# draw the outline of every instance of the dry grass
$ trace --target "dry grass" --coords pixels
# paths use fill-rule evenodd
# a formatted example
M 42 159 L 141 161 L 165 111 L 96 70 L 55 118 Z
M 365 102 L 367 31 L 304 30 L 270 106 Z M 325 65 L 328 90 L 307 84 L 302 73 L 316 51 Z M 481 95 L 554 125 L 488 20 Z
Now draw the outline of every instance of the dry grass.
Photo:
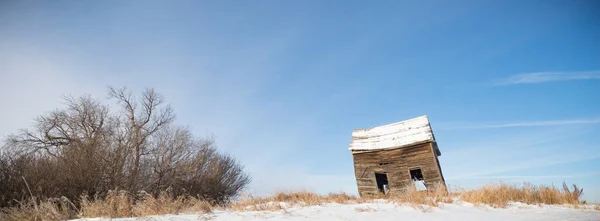
M 577 205 L 581 204 L 580 197 L 584 191 L 575 185 L 573 185 L 572 191 L 567 184 L 563 183 L 562 188 L 558 188 L 555 186 L 539 186 L 526 183 L 522 185 L 509 184 L 505 183 L 499 183 L 495 184 L 490 184 L 475 190 L 463 191 L 459 193 L 460 199 L 475 204 L 485 204 L 497 207 L 506 207 L 509 202 L 520 202 L 528 204 L 568 204 L 577 206 Z
M 48 220 L 65 220 L 76 215 L 76 208 L 68 199 L 64 198 L 49 199 L 42 201 L 37 200 L 35 197 L 31 197 L 27 202 L 19 201 L 19 206 L 10 208 L 3 209 L 0 215 L 0 220 L 7 221 L 12 221 L 33 220 L 37 221 Z
M 80 217 L 104 217 L 108 218 L 129 217 L 134 217 L 167 214 L 190 213 L 208 213 L 212 211 L 212 207 L 210 203 L 196 198 L 179 196 L 175 197 L 166 192 L 162 192 L 156 198 L 149 194 L 143 193 L 143 197 L 134 204 L 130 195 L 124 191 L 110 191 L 105 199 L 95 199 L 91 201 L 84 197 L 82 201 Z
M 448 203 L 453 202 L 448 192 L 445 188 L 441 187 L 434 187 L 427 191 L 418 191 L 414 188 L 408 188 L 404 191 L 398 193 L 390 194 L 389 199 L 394 202 L 400 204 L 421 205 L 426 205 L 432 207 L 437 207 L 441 203 Z
M 359 201 L 357 197 L 344 193 L 332 193 L 325 195 L 320 195 L 315 193 L 304 191 L 298 192 L 279 192 L 269 197 L 258 197 L 246 196 L 234 203 L 230 204 L 227 208 L 236 211 L 249 211 L 282 210 L 289 207 L 298 206 L 302 206 L 321 205 L 327 203 L 334 203 L 343 204 L 354 203 Z
M 297 206 L 304 206 L 321 205 L 329 203 L 345 204 L 370 202 L 375 199 L 385 199 L 400 204 L 409 204 L 415 206 L 416 208 L 423 209 L 421 205 L 427 205 L 433 207 L 437 207 L 439 203 L 450 203 L 451 201 L 448 193 L 442 188 L 437 188 L 433 191 L 417 191 L 412 189 L 399 193 L 369 197 L 358 198 L 355 196 L 344 193 L 332 193 L 325 195 L 321 195 L 314 193 L 305 191 L 293 192 L 279 192 L 269 197 L 259 197 L 245 196 L 238 201 L 229 205 L 227 209 L 235 211 L 269 211 L 284 210 L 287 208 Z
M 325 196 L 324 199 L 326 202 L 342 204 L 345 204 L 353 202 L 357 202 L 358 198 L 356 196 L 350 195 L 342 192 L 340 193 L 331 193 Z
M 133 215 L 132 208 L 133 210 L 133 201 L 129 193 L 125 191 L 109 191 L 107 195 L 103 200 L 97 197 L 93 200 L 89 200 L 88 197 L 82 197 L 80 214 L 78 215 L 81 217 L 104 217 L 108 218 L 127 217 L 132 217 Z
M 350 203 L 362 203 L 369 202 L 374 199 L 382 199 L 399 204 L 412 206 L 426 212 L 428 208 L 437 207 L 443 203 L 451 203 L 456 200 L 460 200 L 479 205 L 484 204 L 496 207 L 504 207 L 508 206 L 510 202 L 520 202 L 528 204 L 566 204 L 576 206 L 581 205 L 580 197 L 583 191 L 574 184 L 570 189 L 564 182 L 562 188 L 558 188 L 554 186 L 540 186 L 527 183 L 521 185 L 502 183 L 497 183 L 484 186 L 478 189 L 470 190 L 462 190 L 450 192 L 443 188 L 431 188 L 427 191 L 418 191 L 413 188 L 408 188 L 404 191 L 370 197 L 356 198 L 355 196 L 342 193 L 325 195 L 321 195 L 305 191 L 295 192 L 281 192 L 269 197 L 246 197 L 237 202 L 230 205 L 226 208 L 236 211 L 248 211 L 281 210 L 295 206 L 302 206 L 321 205 L 327 203 L 349 204 Z
M 197 199 L 197 198 L 180 196 L 178 197 L 174 197 L 165 192 L 161 192 L 157 198 L 154 198 L 152 195 L 146 194 L 143 199 L 134 206 L 133 211 L 134 216 L 145 216 L 165 214 L 190 213 L 209 213 L 213 210 L 211 204 L 205 201 Z
M 75 218 L 86 218 L 99 217 L 110 218 L 133 217 L 140 217 L 154 215 L 186 213 L 210 213 L 212 210 L 212 205 L 206 201 L 191 197 L 174 197 L 166 192 L 161 192 L 157 198 L 145 193 L 136 203 L 128 192 L 124 191 L 109 191 L 105 198 L 96 197 L 92 200 L 87 197 L 82 197 L 80 202 L 81 204 L 79 209 L 66 198 L 52 199 L 41 201 L 32 198 L 26 202 L 22 203 L 17 207 L 3 209 L 0 214 L 0 220 L 5 221 L 19 221 L 24 220 L 47 221 L 52 221 L 65 220 Z
M 567 204 L 577 208 L 585 203 L 580 201 L 583 190 L 575 185 L 570 188 L 564 182 L 561 188 L 553 186 L 539 186 L 526 183 L 521 185 L 502 183 L 498 183 L 471 190 L 462 190 L 449 192 L 444 188 L 431 188 L 427 191 L 418 191 L 413 188 L 407 188 L 407 190 L 386 195 L 359 198 L 345 193 L 334 193 L 323 195 L 305 191 L 293 192 L 280 192 L 268 197 L 261 197 L 243 196 L 238 201 L 222 206 L 225 210 L 236 211 L 269 211 L 284 210 L 296 206 L 304 206 L 321 205 L 331 203 L 346 204 L 371 202 L 375 199 L 382 199 L 402 205 L 409 205 L 424 211 L 437 207 L 444 203 L 451 203 L 456 200 L 460 200 L 478 205 L 488 205 L 496 207 L 506 207 L 511 202 L 520 202 L 530 204 Z M 3 209 L 0 215 L 0 220 L 63 220 L 71 218 L 80 218 L 103 217 L 108 218 L 131 217 L 184 213 L 188 214 L 195 213 L 207 214 L 213 211 L 213 204 L 195 197 L 175 197 L 166 192 L 161 192 L 157 198 L 147 194 L 142 195 L 135 203 L 131 194 L 124 191 L 109 191 L 104 199 L 82 197 L 78 208 L 66 198 L 50 199 L 41 201 L 34 198 L 24 202 L 20 202 L 18 207 Z M 600 204 L 588 207 L 580 207 L 600 210 Z M 367 212 L 372 210 L 361 208 L 356 208 L 356 212 Z

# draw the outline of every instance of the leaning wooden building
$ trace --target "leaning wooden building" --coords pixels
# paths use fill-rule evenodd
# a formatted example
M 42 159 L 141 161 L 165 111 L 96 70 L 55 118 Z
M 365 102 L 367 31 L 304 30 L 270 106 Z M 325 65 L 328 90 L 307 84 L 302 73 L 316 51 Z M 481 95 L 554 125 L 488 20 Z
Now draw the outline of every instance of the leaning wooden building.
M 382 193 L 386 194 L 401 191 L 407 188 L 411 188 L 416 185 L 417 189 L 430 188 L 434 186 L 445 186 L 445 182 L 438 159 L 441 154 L 432 131 L 429 120 L 427 116 L 422 116 L 413 119 L 367 129 L 357 129 L 352 132 L 352 140 L 348 149 L 352 151 L 356 179 L 360 196 L 367 196 Z

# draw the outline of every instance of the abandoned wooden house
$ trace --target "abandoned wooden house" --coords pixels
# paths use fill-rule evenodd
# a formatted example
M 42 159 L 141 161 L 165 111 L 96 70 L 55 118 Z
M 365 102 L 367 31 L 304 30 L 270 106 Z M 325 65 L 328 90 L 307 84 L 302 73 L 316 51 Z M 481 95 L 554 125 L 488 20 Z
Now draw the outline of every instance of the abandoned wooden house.
M 398 192 L 414 186 L 419 190 L 434 187 L 445 187 L 445 182 L 438 159 L 441 154 L 436 142 L 427 116 L 422 116 L 413 119 L 367 129 L 357 129 L 352 132 L 352 140 L 348 149 L 352 151 L 356 179 L 360 196 L 365 196 Z

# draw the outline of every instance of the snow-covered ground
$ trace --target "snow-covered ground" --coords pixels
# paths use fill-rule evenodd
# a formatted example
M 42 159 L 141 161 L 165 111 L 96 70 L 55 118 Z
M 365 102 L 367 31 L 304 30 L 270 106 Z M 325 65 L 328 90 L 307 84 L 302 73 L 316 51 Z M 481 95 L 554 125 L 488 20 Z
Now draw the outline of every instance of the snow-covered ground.
M 355 204 L 344 205 L 332 204 L 321 206 L 297 207 L 276 211 L 249 211 L 245 212 L 225 211 L 215 211 L 209 214 L 185 215 L 168 215 L 137 218 L 131 218 L 111 219 L 115 221 L 132 221 L 136 220 L 153 221 L 190 221 L 203 220 L 220 221 L 224 220 L 239 221 L 266 220 L 364 220 L 370 221 L 389 220 L 425 220 L 429 221 L 446 220 L 455 220 L 500 221 L 511 220 L 515 221 L 522 220 L 600 220 L 600 211 L 589 209 L 576 209 L 565 206 L 538 206 L 515 203 L 506 208 L 498 209 L 485 206 L 475 206 L 465 203 L 444 204 L 438 208 L 414 208 L 410 206 L 400 206 L 384 202 Z M 92 218 L 78 220 L 99 221 L 107 221 L 110 219 Z

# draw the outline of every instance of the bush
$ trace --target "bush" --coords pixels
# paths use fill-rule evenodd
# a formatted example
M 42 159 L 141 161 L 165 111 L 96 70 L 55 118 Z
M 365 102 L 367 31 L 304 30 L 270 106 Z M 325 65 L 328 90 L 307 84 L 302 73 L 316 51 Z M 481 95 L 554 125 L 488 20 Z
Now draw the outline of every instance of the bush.
M 218 151 L 213 139 L 195 137 L 188 128 L 173 124 L 175 117 L 172 109 L 165 101 L 163 97 L 150 88 L 137 97 L 125 89 L 110 88 L 109 97 L 118 104 L 118 108 L 113 108 L 90 96 L 65 97 L 65 107 L 37 117 L 33 128 L 21 131 L 7 138 L 0 149 L 0 207 L 15 206 L 26 207 L 30 204 L 19 204 L 16 200 L 61 198 L 76 199 L 73 203 L 79 207 L 81 203 L 92 203 L 81 199 L 80 195 L 93 196 L 97 199 L 116 198 L 114 190 L 123 190 L 134 195 L 128 199 L 134 201 L 148 196 L 137 194 L 143 192 L 158 198 L 162 190 L 167 190 L 176 198 L 180 196 L 193 196 L 215 203 L 225 203 L 238 195 L 250 182 L 249 176 L 244 172 L 243 167 L 232 157 Z

